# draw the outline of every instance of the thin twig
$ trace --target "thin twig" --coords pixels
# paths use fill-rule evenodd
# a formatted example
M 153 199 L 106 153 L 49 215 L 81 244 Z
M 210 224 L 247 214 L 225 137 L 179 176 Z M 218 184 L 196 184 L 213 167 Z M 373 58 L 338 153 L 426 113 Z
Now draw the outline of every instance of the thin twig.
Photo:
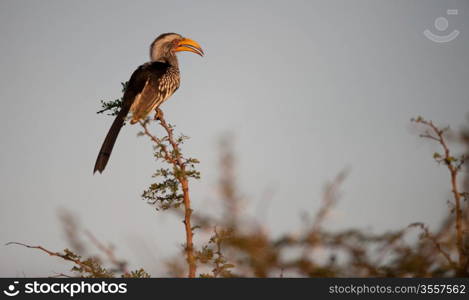
M 93 273 L 93 269 L 90 267 L 84 264 L 78 259 L 73 258 L 69 256 L 69 255 L 51 251 L 41 246 L 33 246 L 18 242 L 9 242 L 4 245 L 18 245 L 29 248 L 34 249 L 38 249 L 50 255 L 51 256 L 55 256 L 63 259 L 69 261 L 73 262 L 81 267 L 91 274 Z
M 56 275 L 50 276 L 48 277 L 51 278 L 73 278 L 75 277 L 62 273 L 56 273 Z
M 96 247 L 101 251 L 106 254 L 106 255 L 111 263 L 115 265 L 119 271 L 123 273 L 125 275 L 129 275 L 130 273 L 128 269 L 127 270 L 127 265 L 125 261 L 118 260 L 115 255 L 113 249 L 102 244 L 92 233 L 87 230 L 85 230 L 85 234 Z
M 442 248 L 440 244 L 436 238 L 431 234 L 426 226 L 422 223 L 414 223 L 408 226 L 411 227 L 418 227 L 422 229 L 424 233 L 424 237 L 428 239 L 433 243 L 435 247 L 445 258 L 452 267 L 456 267 L 457 265 L 451 258 L 449 254 L 445 251 Z

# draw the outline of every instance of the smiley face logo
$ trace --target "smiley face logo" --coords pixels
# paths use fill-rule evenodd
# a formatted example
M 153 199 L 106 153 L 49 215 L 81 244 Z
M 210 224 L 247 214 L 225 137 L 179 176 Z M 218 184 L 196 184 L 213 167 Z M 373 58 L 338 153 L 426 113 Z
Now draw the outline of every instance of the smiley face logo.
M 14 281 L 14 284 L 10 284 L 7 289 L 3 291 L 5 295 L 10 296 L 10 297 L 18 295 L 20 291 L 18 290 L 15 291 L 15 285 L 19 283 L 18 281 Z
M 458 30 L 454 30 L 451 32 L 447 34 L 436 34 L 431 31 L 432 30 L 427 29 L 422 33 L 430 40 L 437 43 L 445 43 L 449 42 L 453 40 L 458 36 L 460 32 Z M 449 22 L 447 18 L 445 17 L 437 17 L 434 22 L 434 26 L 440 33 L 444 33 L 448 28 L 449 26 Z M 456 9 L 448 9 L 447 11 L 447 15 L 458 15 L 458 10 Z

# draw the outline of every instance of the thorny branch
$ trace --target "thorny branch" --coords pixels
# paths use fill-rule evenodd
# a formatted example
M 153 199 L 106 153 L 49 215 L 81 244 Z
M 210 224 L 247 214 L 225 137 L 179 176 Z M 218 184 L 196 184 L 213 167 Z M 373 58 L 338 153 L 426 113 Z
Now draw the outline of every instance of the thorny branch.
M 445 138 L 445 133 L 450 129 L 448 128 L 439 129 L 432 121 L 428 121 L 418 116 L 416 119 L 412 119 L 413 122 L 425 125 L 427 129 L 424 134 L 419 135 L 422 137 L 436 141 L 443 148 L 443 155 L 436 153 L 434 154 L 434 158 L 437 162 L 445 164 L 450 174 L 451 189 L 454 200 L 455 219 L 456 241 L 459 259 L 458 262 L 460 270 L 464 270 L 466 266 L 466 262 L 467 258 L 465 254 L 463 242 L 463 219 L 461 206 L 462 206 L 461 199 L 464 195 L 464 193 L 460 193 L 458 185 L 458 175 L 465 161 L 465 155 L 458 159 L 451 155 L 451 153 Z
M 159 138 L 152 134 L 151 133 L 148 128 L 149 120 L 141 121 L 139 122 L 143 129 L 143 134 L 149 137 L 159 148 L 163 154 L 162 157 L 168 164 L 172 165 L 177 172 L 174 174 L 182 188 L 183 195 L 184 217 L 183 222 L 185 226 L 186 238 L 186 245 L 185 249 L 188 266 L 188 277 L 194 278 L 196 274 L 196 259 L 194 254 L 193 233 L 193 228 L 191 224 L 191 217 L 192 213 L 189 190 L 188 177 L 186 172 L 188 160 L 183 159 L 180 149 L 180 141 L 175 139 L 172 126 L 167 123 L 161 110 L 158 111 L 155 117 L 166 132 L 168 141 L 171 149 Z

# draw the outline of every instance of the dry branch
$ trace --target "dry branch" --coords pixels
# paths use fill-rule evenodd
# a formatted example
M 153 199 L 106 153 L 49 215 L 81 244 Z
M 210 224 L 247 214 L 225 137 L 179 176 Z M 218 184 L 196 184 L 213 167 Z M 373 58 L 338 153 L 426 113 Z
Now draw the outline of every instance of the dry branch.
M 179 143 L 174 136 L 173 129 L 166 121 L 162 111 L 158 109 L 158 111 L 155 117 L 166 132 L 168 141 L 171 147 L 169 150 L 162 140 L 151 133 L 148 128 L 148 121 L 140 121 L 140 124 L 143 128 L 143 134 L 149 137 L 163 152 L 163 159 L 174 167 L 178 171 L 175 175 L 181 186 L 183 194 L 184 218 L 183 222 L 185 226 L 186 240 L 186 245 L 185 249 L 188 266 L 188 277 L 194 278 L 196 274 L 196 261 L 194 253 L 193 234 L 193 228 L 191 224 L 191 218 L 192 212 L 190 199 L 188 177 L 186 171 L 186 162 L 183 158 L 180 150 Z
M 40 250 L 48 254 L 48 255 L 58 257 L 68 261 L 70 261 L 83 268 L 86 272 L 90 273 L 94 273 L 93 269 L 85 264 L 83 264 L 81 260 L 77 258 L 75 258 L 69 255 L 70 254 L 66 252 L 63 254 L 58 252 L 54 252 L 47 249 L 41 246 L 33 246 L 26 244 L 18 242 L 9 242 L 4 245 L 19 245 L 27 248 L 36 249 Z
M 458 263 L 460 270 L 464 270 L 467 264 L 466 262 L 467 258 L 464 250 L 463 241 L 463 218 L 461 206 L 462 206 L 462 193 L 460 193 L 458 185 L 458 176 L 463 164 L 465 163 L 465 157 L 463 156 L 459 159 L 457 159 L 452 155 L 445 138 L 445 134 L 449 129 L 448 127 L 441 129 L 435 125 L 432 121 L 428 121 L 420 117 L 416 119 L 412 119 L 412 121 L 422 124 L 428 128 L 424 133 L 419 136 L 436 141 L 443 149 L 443 155 L 436 153 L 434 155 L 435 160 L 440 163 L 444 163 L 449 171 L 450 175 L 451 192 L 452 192 L 454 201 L 455 219 L 456 242 L 458 254 Z

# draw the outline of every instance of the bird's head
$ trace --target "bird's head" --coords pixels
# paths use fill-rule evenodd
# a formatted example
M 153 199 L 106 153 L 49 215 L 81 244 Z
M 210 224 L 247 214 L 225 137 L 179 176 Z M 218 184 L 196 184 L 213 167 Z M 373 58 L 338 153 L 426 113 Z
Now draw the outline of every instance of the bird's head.
M 171 59 L 175 57 L 176 52 L 187 51 L 195 53 L 203 57 L 204 53 L 200 45 L 195 41 L 175 33 L 166 33 L 162 34 L 155 39 L 151 45 L 150 50 L 150 57 L 152 61 L 171 61 Z

